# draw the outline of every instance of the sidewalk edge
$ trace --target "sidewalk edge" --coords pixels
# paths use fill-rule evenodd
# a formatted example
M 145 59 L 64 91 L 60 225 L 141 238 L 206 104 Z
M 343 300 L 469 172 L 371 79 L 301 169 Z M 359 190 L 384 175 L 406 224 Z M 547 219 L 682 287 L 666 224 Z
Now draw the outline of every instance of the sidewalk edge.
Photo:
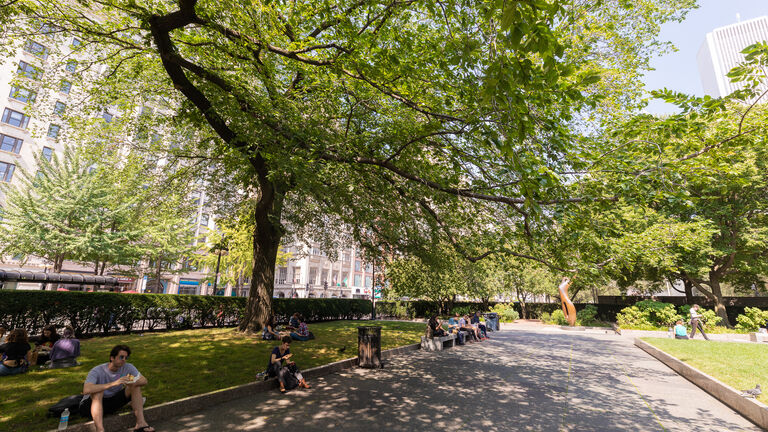
M 708 375 L 638 338 L 634 338 L 634 345 L 651 355 L 682 376 L 763 429 L 768 429 L 768 406 L 753 399 L 743 397 L 738 390 Z
M 219 404 L 276 388 L 279 384 L 275 378 L 265 381 L 258 381 L 188 397 L 145 408 L 145 418 L 150 425 L 168 418 L 192 413 Z M 355 367 L 358 363 L 358 358 L 355 357 L 301 371 L 308 380 Z M 106 430 L 123 430 L 133 427 L 135 423 L 135 418 L 131 412 L 113 416 L 104 417 L 104 425 Z M 383 360 L 408 352 L 420 349 L 420 343 L 416 343 L 382 351 L 381 356 Z M 95 428 L 92 421 L 73 425 L 66 429 L 67 432 L 94 432 Z

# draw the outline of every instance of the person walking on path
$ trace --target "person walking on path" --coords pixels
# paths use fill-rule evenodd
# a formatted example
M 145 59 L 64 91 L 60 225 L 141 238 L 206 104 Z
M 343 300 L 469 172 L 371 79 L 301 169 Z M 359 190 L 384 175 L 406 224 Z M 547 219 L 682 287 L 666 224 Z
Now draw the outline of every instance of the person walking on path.
M 79 412 L 84 417 L 93 419 L 96 432 L 104 432 L 103 415 L 118 412 L 125 404 L 130 403 L 136 419 L 135 432 L 155 432 L 155 429 L 149 426 L 144 417 L 143 406 L 144 400 L 142 396 L 141 388 L 147 384 L 147 380 L 132 364 L 126 362 L 131 352 L 130 348 L 125 345 L 117 345 L 110 351 L 109 362 L 94 367 L 88 374 L 83 387 L 84 397 L 79 406 Z
M 690 339 L 693 339 L 696 333 L 697 328 L 701 333 L 705 340 L 709 340 L 703 329 L 703 326 L 700 320 L 701 316 L 698 312 L 699 307 L 696 303 L 691 307 L 690 312 L 691 319 L 690 323 L 692 330 L 690 337 Z

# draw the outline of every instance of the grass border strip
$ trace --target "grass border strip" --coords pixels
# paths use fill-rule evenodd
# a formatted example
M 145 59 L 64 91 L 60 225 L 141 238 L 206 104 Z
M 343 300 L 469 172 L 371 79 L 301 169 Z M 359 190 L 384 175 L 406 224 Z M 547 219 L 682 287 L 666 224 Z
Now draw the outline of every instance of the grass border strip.
M 642 340 L 635 338 L 634 345 L 648 353 L 685 378 L 702 389 L 763 429 L 768 429 L 768 407 L 760 402 L 741 396 L 738 390 L 706 374 Z
M 236 399 L 267 391 L 278 387 L 278 380 L 274 378 L 266 381 L 257 381 L 233 387 L 222 389 L 169 402 L 145 408 L 145 417 L 150 425 L 165 420 L 169 418 L 188 414 Z M 355 357 L 301 371 L 308 380 L 316 378 L 355 367 L 358 363 L 359 358 Z M 131 412 L 113 416 L 105 416 L 104 421 L 105 430 L 124 430 L 132 427 L 135 423 L 135 418 Z M 408 352 L 420 349 L 420 342 L 382 351 L 381 356 L 383 360 Z M 66 432 L 92 432 L 96 430 L 92 421 L 91 421 L 67 427 Z

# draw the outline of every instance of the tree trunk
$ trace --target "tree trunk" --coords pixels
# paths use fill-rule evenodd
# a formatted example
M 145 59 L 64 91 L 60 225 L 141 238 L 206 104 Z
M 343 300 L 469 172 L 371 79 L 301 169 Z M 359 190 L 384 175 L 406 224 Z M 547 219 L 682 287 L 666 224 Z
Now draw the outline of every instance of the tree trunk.
M 256 333 L 262 329 L 264 324 L 272 314 L 272 300 L 274 289 L 274 275 L 278 249 L 283 232 L 280 221 L 282 210 L 282 196 L 278 194 L 274 184 L 267 182 L 260 182 L 260 189 L 261 193 L 254 212 L 255 224 L 253 239 L 253 254 L 254 260 L 251 287 L 245 316 L 239 326 L 239 331 Z
M 686 304 L 693 304 L 693 286 L 692 282 L 685 278 L 683 278 L 686 301 Z
M 161 260 L 159 256 L 157 257 L 156 264 L 155 275 L 156 279 L 155 286 L 155 293 L 162 293 L 161 272 Z
M 94 275 L 98 275 L 99 266 L 99 262 L 97 259 L 94 264 Z
M 528 313 L 525 299 L 525 295 L 523 291 L 521 294 L 521 290 L 517 287 L 515 288 L 518 300 L 520 302 L 522 319 L 528 319 Z
M 726 309 L 722 299 L 722 293 L 720 285 L 719 276 L 713 275 L 711 272 L 710 277 L 710 285 L 712 289 L 712 293 L 714 298 L 715 307 L 715 311 L 719 317 L 723 318 L 722 319 L 721 323 L 729 328 L 733 328 L 729 320 Z

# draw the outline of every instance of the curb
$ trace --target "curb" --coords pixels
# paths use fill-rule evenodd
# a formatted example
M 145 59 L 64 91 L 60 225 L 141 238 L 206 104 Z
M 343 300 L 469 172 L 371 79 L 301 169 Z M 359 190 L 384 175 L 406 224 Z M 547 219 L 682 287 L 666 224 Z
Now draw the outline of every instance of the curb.
M 763 429 L 768 429 L 768 406 L 753 399 L 743 397 L 738 390 L 688 365 L 676 358 L 641 340 L 636 338 L 634 344 L 669 367 L 677 373 L 702 389 Z
M 171 417 L 188 414 L 236 399 L 267 391 L 278 387 L 278 382 L 275 377 L 266 381 L 258 381 L 185 398 L 145 408 L 144 412 L 147 422 L 151 425 Z M 312 379 L 355 367 L 358 363 L 359 358 L 355 357 L 301 371 L 305 378 Z M 131 412 L 105 417 L 103 421 L 106 430 L 123 430 L 133 427 L 135 423 L 135 418 Z M 420 343 L 416 343 L 382 351 L 381 356 L 382 360 L 401 354 L 420 349 Z M 65 430 L 68 432 L 95 432 L 94 422 L 90 422 L 72 425 Z

